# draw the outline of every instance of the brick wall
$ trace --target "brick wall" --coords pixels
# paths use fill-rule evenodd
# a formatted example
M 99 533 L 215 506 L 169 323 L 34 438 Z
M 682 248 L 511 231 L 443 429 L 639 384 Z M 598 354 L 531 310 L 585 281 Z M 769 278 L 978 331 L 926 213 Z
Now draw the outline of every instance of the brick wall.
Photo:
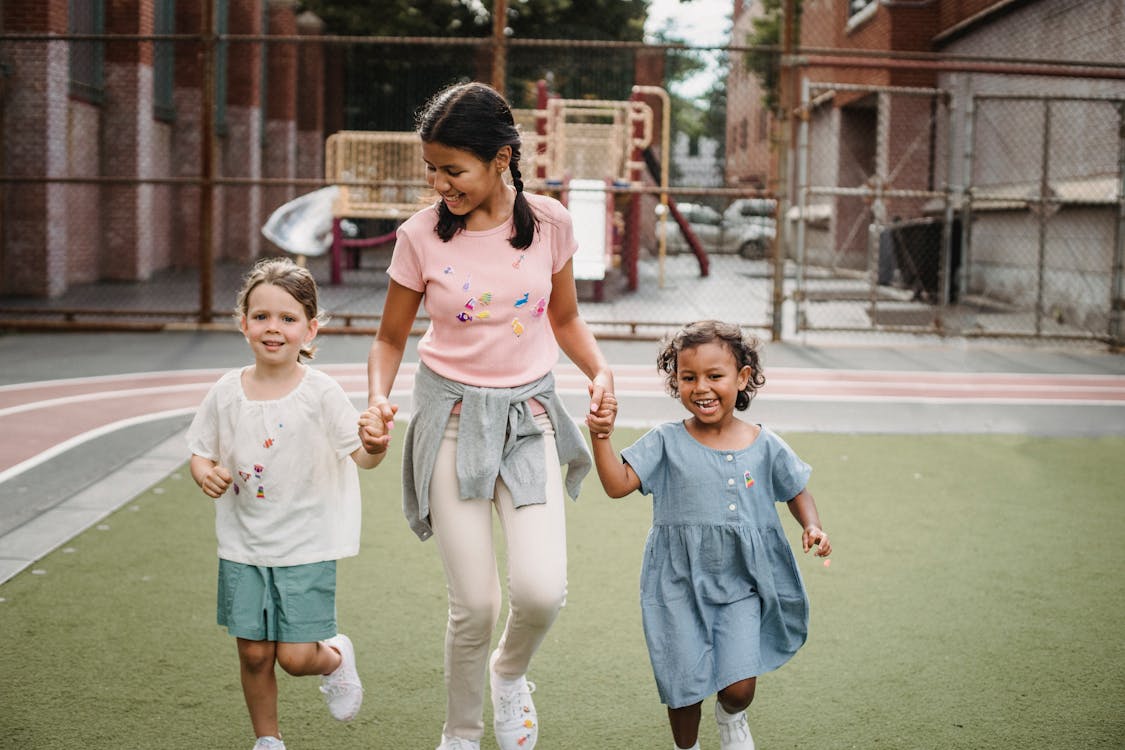
M 299 62 L 297 72 L 297 109 L 296 113 L 297 127 L 297 175 L 307 178 L 321 178 L 324 173 L 323 154 L 326 135 L 325 120 L 325 68 L 323 46 L 316 44 L 302 44 L 299 49 Z M 296 18 L 298 33 L 303 36 L 320 36 L 323 32 L 324 24 L 318 17 L 306 11 Z
M 297 176 L 297 135 L 296 118 L 297 104 L 298 46 L 291 43 L 272 43 L 267 47 L 268 87 L 266 98 L 267 115 L 262 150 L 262 176 L 269 178 L 292 178 Z M 269 34 L 280 36 L 293 36 L 297 34 L 296 3 L 292 0 L 269 0 Z M 257 223 L 260 228 L 272 211 L 303 191 L 288 187 L 268 186 L 262 189 L 261 210 Z
M 230 43 L 228 47 L 226 129 L 221 146 L 221 168 L 223 176 L 256 178 L 261 176 L 262 151 L 261 146 L 260 88 L 261 82 L 261 45 L 257 43 Z M 248 262 L 258 256 L 261 240 L 257 219 L 261 214 L 261 189 L 257 186 L 225 186 L 217 195 L 223 206 L 223 215 L 232 219 L 224 224 L 221 245 L 216 246 L 215 257 Z M 230 34 L 258 35 L 262 33 L 260 0 L 230 0 L 228 26 Z

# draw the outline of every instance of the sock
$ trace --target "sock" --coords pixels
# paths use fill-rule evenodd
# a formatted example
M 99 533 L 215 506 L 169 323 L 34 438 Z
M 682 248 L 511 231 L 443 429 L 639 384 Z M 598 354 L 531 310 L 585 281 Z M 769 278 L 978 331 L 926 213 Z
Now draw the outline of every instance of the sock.
M 741 712 L 736 712 L 732 714 L 727 712 L 720 702 L 716 702 L 716 707 L 718 714 L 717 718 L 724 721 L 731 720 Z
M 674 746 L 675 750 L 700 750 L 700 746 L 698 740 L 695 744 L 689 748 L 680 748 L 677 743 L 674 742 Z

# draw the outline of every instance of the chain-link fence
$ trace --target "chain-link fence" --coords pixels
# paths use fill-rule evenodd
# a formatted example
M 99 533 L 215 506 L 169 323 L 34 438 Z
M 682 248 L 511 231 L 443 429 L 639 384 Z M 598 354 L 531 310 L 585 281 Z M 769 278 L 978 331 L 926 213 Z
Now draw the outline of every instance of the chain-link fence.
M 1113 54 L 1125 41 L 1110 0 L 1092 0 L 1080 9 L 1040 0 L 1001 12 L 1000 4 L 964 18 L 942 5 L 831 1 L 830 12 L 796 14 L 797 3 L 732 2 L 731 44 L 723 48 L 582 40 L 335 37 L 293 4 L 255 1 L 209 4 L 145 0 L 133 26 L 105 10 L 76 14 L 59 30 L 41 4 L 17 0 L 5 7 L 0 35 L 0 191 L 0 327 L 159 327 L 226 324 L 241 275 L 256 257 L 294 251 L 314 270 L 335 328 L 371 329 L 378 323 L 395 227 L 418 201 L 431 200 L 414 154 L 413 114 L 436 90 L 460 80 L 501 81 L 524 132 L 523 173 L 529 187 L 567 201 L 583 241 L 575 265 L 584 315 L 602 335 L 647 335 L 702 316 L 729 319 L 773 336 L 902 332 L 948 336 L 1011 337 L 1122 344 L 1125 66 Z M 272 214 L 299 198 L 322 212 L 301 224 L 303 244 L 279 244 L 261 235 Z M 1029 43 L 1051 27 L 1085 41 L 1064 49 Z M 310 198 L 326 185 L 338 191 L 327 204 Z

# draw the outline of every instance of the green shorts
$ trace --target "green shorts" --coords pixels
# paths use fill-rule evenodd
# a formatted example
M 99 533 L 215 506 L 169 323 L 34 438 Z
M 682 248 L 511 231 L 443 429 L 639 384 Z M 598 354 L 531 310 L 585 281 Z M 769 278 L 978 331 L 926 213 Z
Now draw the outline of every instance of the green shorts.
M 337 634 L 335 599 L 336 579 L 336 561 L 330 561 L 283 567 L 254 566 L 220 559 L 218 575 L 217 622 L 233 636 L 249 640 L 302 643 L 310 643 L 333 637 Z

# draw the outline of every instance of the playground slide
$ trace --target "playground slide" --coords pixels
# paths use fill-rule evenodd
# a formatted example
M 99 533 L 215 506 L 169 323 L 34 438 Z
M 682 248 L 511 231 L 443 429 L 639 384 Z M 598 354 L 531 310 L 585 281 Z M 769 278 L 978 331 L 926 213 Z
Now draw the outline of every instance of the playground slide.
M 668 201 L 668 208 L 672 217 L 676 222 L 688 245 L 697 259 L 700 267 L 700 275 L 704 277 L 709 276 L 709 258 L 700 241 L 676 205 L 675 201 L 669 196 Z M 644 159 L 650 174 L 656 182 L 660 180 L 661 168 L 659 159 L 650 147 L 643 151 Z

